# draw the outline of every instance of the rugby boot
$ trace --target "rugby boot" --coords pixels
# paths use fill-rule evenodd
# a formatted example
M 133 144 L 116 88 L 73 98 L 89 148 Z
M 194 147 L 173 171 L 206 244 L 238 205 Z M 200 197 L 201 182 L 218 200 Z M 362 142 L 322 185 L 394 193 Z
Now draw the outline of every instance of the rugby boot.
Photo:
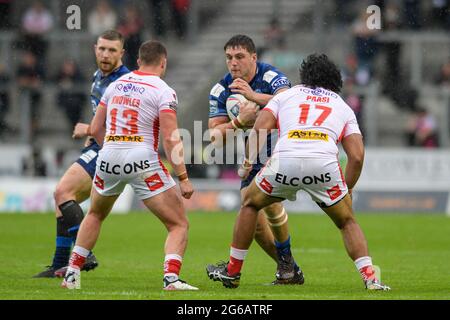
M 81 269 L 81 271 L 86 271 L 86 272 L 94 269 L 98 267 L 98 263 L 94 254 L 91 252 L 86 258 L 85 262 Z M 55 278 L 56 277 L 61 278 L 65 276 L 68 266 L 66 266 L 61 268 L 54 271 Z
M 55 276 L 55 271 L 58 269 L 56 269 L 52 266 L 46 266 L 46 269 L 43 271 L 33 276 L 33 278 L 54 278 Z
M 239 286 L 241 273 L 238 273 L 234 275 L 229 275 L 227 270 L 228 262 L 224 262 L 222 261 L 215 265 L 211 264 L 207 265 L 206 270 L 207 274 L 210 279 L 214 281 L 218 281 L 222 282 L 223 286 L 230 288 L 236 288 Z
M 63 281 L 61 285 L 61 287 L 69 289 L 81 289 L 81 283 L 80 270 L 76 268 L 71 268 L 70 266 L 67 270 L 66 274 Z
M 188 284 L 184 281 L 178 278 L 167 276 L 163 278 L 163 290 L 172 291 L 177 291 L 196 290 L 200 290 L 196 287 L 192 286 Z
M 292 255 L 279 255 L 278 257 L 279 263 L 278 261 L 278 266 L 276 274 L 276 280 L 271 283 L 274 285 L 278 285 L 295 284 L 300 285 L 304 283 L 304 276 L 302 271 L 296 264 Z
M 385 285 L 378 280 L 376 277 L 369 279 L 364 281 L 366 289 L 368 290 L 372 290 L 387 291 L 391 290 L 391 288 L 389 286 Z

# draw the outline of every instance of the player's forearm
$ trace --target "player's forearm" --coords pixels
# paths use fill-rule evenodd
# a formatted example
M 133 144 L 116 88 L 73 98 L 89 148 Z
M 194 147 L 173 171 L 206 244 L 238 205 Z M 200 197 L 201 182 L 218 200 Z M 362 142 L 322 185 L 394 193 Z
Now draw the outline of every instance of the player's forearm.
M 102 146 L 104 141 L 106 130 L 106 128 L 104 124 L 103 124 L 94 117 L 90 125 L 87 126 L 86 132 L 86 136 L 92 136 L 100 146 Z
M 253 101 L 254 102 L 258 105 L 261 106 L 265 106 L 273 97 L 273 95 L 258 93 L 254 92 L 250 98 L 249 100 Z
M 346 168 L 345 179 L 348 189 L 353 189 L 357 182 L 359 178 L 362 171 L 363 163 L 363 159 L 355 159 L 349 158 Z
M 186 172 L 186 167 L 184 161 L 184 150 L 183 145 L 181 139 L 170 137 L 172 138 L 165 138 L 163 141 L 163 148 L 165 152 L 166 157 L 173 169 L 176 176 L 179 176 Z
M 361 135 L 355 133 L 347 136 L 343 138 L 342 143 L 343 148 L 347 155 L 348 160 L 346 168 L 345 178 L 347 185 L 349 189 L 353 189 L 357 182 L 361 173 L 363 165 L 364 159 L 364 147 Z
M 104 131 L 100 132 L 97 134 L 93 136 L 99 146 L 103 146 L 103 144 L 105 137 L 106 130 L 102 130 Z
M 230 121 L 222 124 L 217 125 L 212 128 L 210 128 L 210 138 L 212 143 L 217 146 L 222 146 L 222 145 L 227 143 L 227 139 L 234 139 L 234 130 L 241 128 L 242 126 L 238 119 L 234 119 Z
M 103 144 L 106 132 L 106 130 L 105 126 L 104 126 L 98 125 L 100 126 L 93 126 L 95 127 L 90 126 L 89 134 L 88 135 L 93 137 L 100 146 L 104 145 Z

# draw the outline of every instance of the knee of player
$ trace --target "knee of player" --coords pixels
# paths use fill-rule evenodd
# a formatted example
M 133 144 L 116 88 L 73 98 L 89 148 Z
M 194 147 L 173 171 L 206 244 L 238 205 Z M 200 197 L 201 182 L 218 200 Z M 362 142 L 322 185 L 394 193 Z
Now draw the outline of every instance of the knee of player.
M 246 196 L 245 195 L 242 201 L 242 207 L 249 207 L 256 208 L 257 206 L 257 205 L 252 197 Z
M 187 232 L 189 229 L 189 222 L 186 217 L 169 222 L 165 223 L 166 226 L 169 232 L 170 231 L 175 230 L 175 229 L 180 230 Z
M 254 199 L 250 197 L 245 197 L 243 200 L 241 210 L 242 211 L 245 209 L 251 209 L 256 212 L 257 212 L 262 208 L 260 204 Z
M 186 229 L 184 230 L 188 231 L 190 226 L 189 222 L 187 218 L 186 218 L 182 220 L 181 223 L 181 228 Z
M 282 204 L 280 203 L 274 203 L 264 208 L 264 210 L 266 214 L 269 218 L 277 216 L 283 213 L 284 208 Z
M 61 183 L 57 185 L 53 194 L 55 200 L 57 204 L 71 199 L 72 197 L 72 191 L 67 187 L 63 184 L 61 184 Z
M 107 216 L 107 214 L 103 213 L 102 212 L 90 209 L 87 214 L 88 215 L 95 218 L 100 221 L 104 221 Z
M 338 220 L 336 224 L 339 229 L 344 229 L 349 226 L 355 223 L 357 223 L 354 217 L 352 216 L 346 216 Z

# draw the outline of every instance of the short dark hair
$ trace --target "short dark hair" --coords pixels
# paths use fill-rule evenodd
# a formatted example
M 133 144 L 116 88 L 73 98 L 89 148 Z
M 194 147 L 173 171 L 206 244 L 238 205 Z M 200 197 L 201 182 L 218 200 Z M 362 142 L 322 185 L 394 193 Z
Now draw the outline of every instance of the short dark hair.
M 224 52 L 228 48 L 235 48 L 240 46 L 241 47 L 245 49 L 250 53 L 256 53 L 256 48 L 254 43 L 252 39 L 249 37 L 245 35 L 234 35 L 233 37 L 228 40 L 224 47 Z
M 124 45 L 124 39 L 123 35 L 119 32 L 115 30 L 108 30 L 99 35 L 98 39 L 100 38 L 113 41 L 117 41 L 117 40 L 121 42 L 122 46 Z
M 341 74 L 339 70 L 335 64 L 329 59 L 327 55 L 323 54 L 310 54 L 302 63 L 300 69 L 300 80 L 301 84 L 311 88 L 321 87 L 328 90 L 338 93 L 341 91 L 343 83 Z
M 162 58 L 167 57 L 167 51 L 165 47 L 161 42 L 154 40 L 144 42 L 139 49 L 139 58 L 141 62 L 145 65 L 155 65 L 160 63 Z

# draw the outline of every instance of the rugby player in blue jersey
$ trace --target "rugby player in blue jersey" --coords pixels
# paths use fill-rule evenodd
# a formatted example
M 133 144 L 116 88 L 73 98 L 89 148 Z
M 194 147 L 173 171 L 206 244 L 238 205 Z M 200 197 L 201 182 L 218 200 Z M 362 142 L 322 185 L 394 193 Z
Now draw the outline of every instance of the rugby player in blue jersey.
M 43 271 L 33 276 L 37 278 L 44 278 L 63 277 L 70 258 L 71 248 L 75 242 L 79 226 L 83 220 L 84 214 L 79 204 L 88 199 L 91 191 L 92 183 L 95 172 L 97 158 L 100 147 L 90 135 L 90 128 L 88 124 L 79 123 L 75 126 L 72 138 L 82 138 L 87 137 L 85 146 L 79 159 L 69 167 L 59 182 L 54 193 L 57 231 L 56 236 L 56 248 L 53 259 L 52 264 Z M 100 34 L 94 47 L 98 69 L 94 74 L 91 92 L 91 102 L 94 114 L 104 92 L 108 85 L 123 75 L 130 72 L 122 63 L 124 39 L 120 32 L 110 30 Z M 98 263 L 92 252 L 87 258 L 82 270 L 88 271 L 97 267 Z
M 229 71 L 222 80 L 213 87 L 209 96 L 209 121 L 208 126 L 211 131 L 211 139 L 217 146 L 226 143 L 226 134 L 227 130 L 252 127 L 256 119 L 259 108 L 263 108 L 273 96 L 290 88 L 291 84 L 288 78 L 275 67 L 257 60 L 256 48 L 252 39 L 245 35 L 235 35 L 224 46 L 227 67 Z M 304 280 L 303 273 L 293 258 L 290 248 L 290 239 L 287 221 L 287 214 L 281 202 L 262 208 L 263 214 L 258 215 L 258 223 L 255 235 L 255 239 L 262 249 L 277 262 L 276 280 L 272 284 L 303 284 Z M 241 94 L 252 103 L 240 104 L 239 116 L 231 120 L 227 113 L 226 104 L 227 98 L 232 94 Z M 247 178 L 241 181 L 241 198 L 243 198 L 246 191 L 251 182 L 264 164 L 258 158 L 258 162 L 254 164 Z M 231 243 L 229 269 L 239 268 L 239 263 L 243 260 L 242 251 L 236 248 Z M 212 276 L 211 271 L 216 270 L 217 266 L 209 265 L 207 269 L 208 276 Z M 268 135 L 267 156 L 271 155 L 270 137 Z M 227 264 L 221 263 L 218 267 L 227 268 Z

